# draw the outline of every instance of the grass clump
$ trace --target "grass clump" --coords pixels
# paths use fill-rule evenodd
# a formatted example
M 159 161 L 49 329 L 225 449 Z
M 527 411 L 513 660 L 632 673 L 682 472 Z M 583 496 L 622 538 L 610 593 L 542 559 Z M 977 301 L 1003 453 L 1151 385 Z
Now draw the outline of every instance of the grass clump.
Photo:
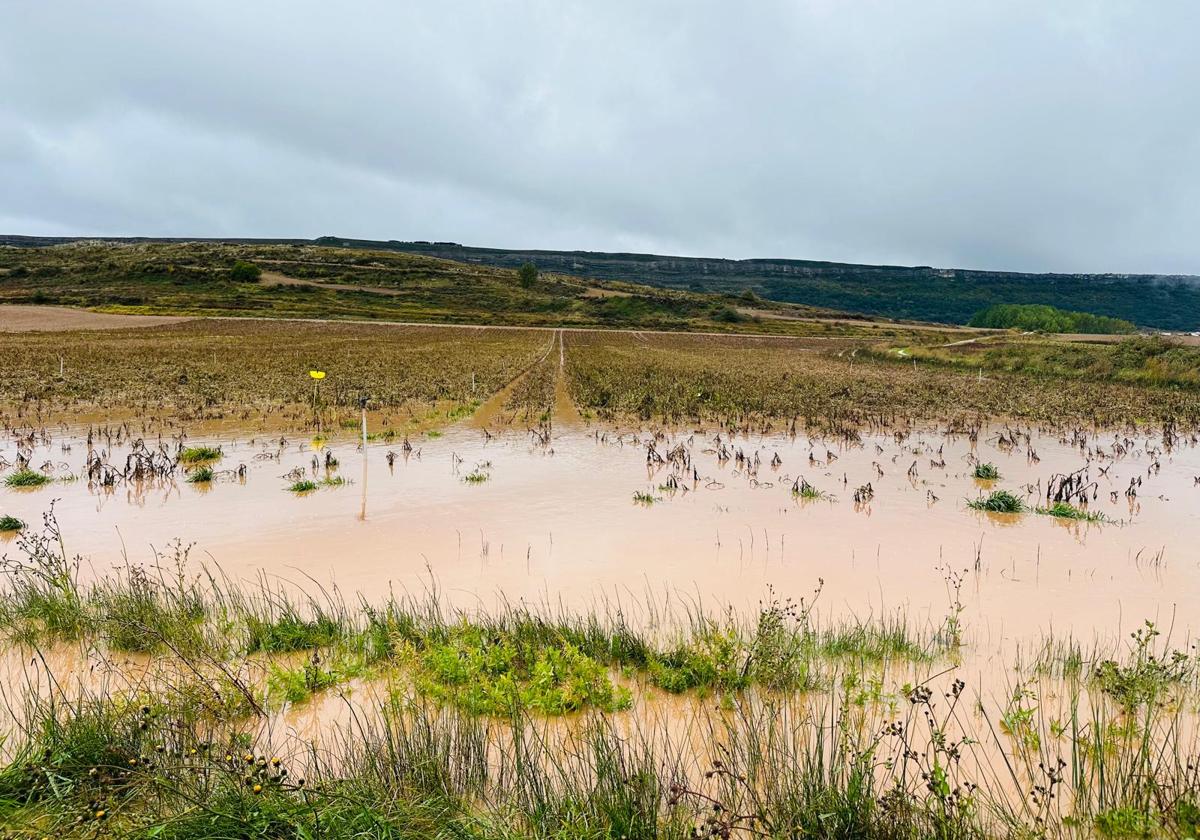
M 197 652 L 206 646 L 203 623 L 207 616 L 207 608 L 201 592 L 193 586 L 180 582 L 179 588 L 173 588 L 148 574 L 144 569 L 132 567 L 127 574 L 93 590 L 87 604 L 92 620 L 99 626 L 99 634 L 113 650 L 136 653 L 149 653 L 168 646 L 178 651 Z
M 197 464 L 220 460 L 223 454 L 220 447 L 202 446 L 184 448 L 180 453 L 179 460 L 185 464 Z
M 1035 509 L 1037 513 L 1063 519 L 1101 523 L 1110 521 L 1102 512 L 1089 511 L 1075 506 L 1067 502 L 1060 501 L 1044 507 L 1040 506 Z
M 418 686 L 424 694 L 455 705 L 470 713 L 500 716 L 524 709 L 543 714 L 556 715 L 592 708 L 610 712 L 627 708 L 633 703 L 629 690 L 613 684 L 607 667 L 569 642 L 553 646 L 534 643 L 511 634 L 494 637 L 477 626 L 463 624 L 454 627 L 444 641 L 429 645 L 419 656 L 420 676 Z
M 819 489 L 807 481 L 805 478 L 801 477 L 794 482 L 792 489 L 792 495 L 797 498 L 808 500 L 823 500 L 831 498 L 829 494 Z
M 299 494 L 304 494 L 312 492 L 321 488 L 341 487 L 349 484 L 350 482 L 342 476 L 328 475 L 318 480 L 308 479 L 300 479 L 295 481 L 286 488 L 289 492 Z
M 25 528 L 25 523 L 18 518 L 10 515 L 0 516 L 0 533 L 8 533 L 20 531 Z
M 195 484 L 212 482 L 214 476 L 214 472 L 211 466 L 205 465 L 201 465 L 195 467 L 188 472 L 186 482 Z
M 247 637 L 246 650 L 251 653 L 258 652 L 278 653 L 317 649 L 331 646 L 345 635 L 347 623 L 339 617 L 331 614 L 318 607 L 313 609 L 314 615 L 310 618 L 301 615 L 297 607 L 286 602 L 277 615 L 251 613 L 245 616 Z
M 28 468 L 24 467 L 9 474 L 5 479 L 5 485 L 11 488 L 27 488 L 38 487 L 53 481 L 48 475 Z
M 633 502 L 636 504 L 648 507 L 661 500 L 657 497 L 656 497 L 650 493 L 642 491 L 635 491 L 633 494 Z
M 738 691 L 749 686 L 752 680 L 749 665 L 753 662 L 749 657 L 750 651 L 733 629 L 710 625 L 688 639 L 653 657 L 648 669 L 650 680 L 653 684 L 671 693 L 680 693 L 696 689 L 724 692 Z
M 463 476 L 462 480 L 467 484 L 476 485 L 484 483 L 490 480 L 492 465 L 490 461 L 485 461 L 476 465 L 471 472 Z
M 967 506 L 975 510 L 1000 513 L 1020 513 L 1025 511 L 1026 507 L 1023 500 L 1008 490 L 995 490 L 986 497 L 968 501 Z
M 19 558 L 0 557 L 0 570 L 7 579 L 7 584 L 0 602 L 0 623 L 12 637 L 22 641 L 33 641 L 45 636 L 54 640 L 74 640 L 80 638 L 88 627 L 89 621 L 78 582 L 81 558 L 67 556 L 57 523 L 52 512 L 46 517 L 46 528 L 43 533 L 22 535 L 19 543 L 23 556 Z
M 982 463 L 974 465 L 973 476 L 976 479 L 990 481 L 997 480 L 1001 477 L 997 467 L 991 463 Z

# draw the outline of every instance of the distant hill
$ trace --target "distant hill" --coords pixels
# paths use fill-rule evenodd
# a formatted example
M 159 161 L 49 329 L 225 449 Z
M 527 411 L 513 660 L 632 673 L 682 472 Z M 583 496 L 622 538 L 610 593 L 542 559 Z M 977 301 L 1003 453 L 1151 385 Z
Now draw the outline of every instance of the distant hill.
M 0 237 L 0 304 L 60 305 L 134 314 L 166 314 L 372 320 L 681 331 L 747 332 L 782 335 L 844 333 L 874 320 L 861 315 L 762 300 L 752 295 L 718 295 L 614 281 L 606 282 L 551 271 L 525 272 L 471 262 L 449 261 L 394 249 L 332 247 L 301 239 L 284 242 L 208 240 L 19 240 Z M 895 334 L 891 322 L 877 325 Z
M 282 239 L 274 240 L 226 239 L 222 241 L 252 244 L 319 244 L 325 246 L 390 250 L 511 269 L 531 260 L 542 270 L 601 280 L 623 280 L 671 289 L 738 294 L 749 290 L 766 299 L 891 318 L 965 324 L 979 311 L 1003 303 L 1040 304 L 1123 319 L 1144 327 L 1181 331 L 1200 330 L 1200 277 L 1183 275 L 1083 274 L 1045 274 L 902 266 L 879 266 L 790 259 L 733 260 L 626 253 L 493 249 L 442 242 L 372 241 L 329 236 L 313 240 Z M 0 236 L 0 243 L 26 247 L 64 242 L 71 238 Z M 170 241 L 134 238 L 116 241 Z
M 646 254 L 489 249 L 462 246 L 453 243 L 399 242 L 384 246 L 426 255 L 506 267 L 531 261 L 548 270 L 597 279 L 623 279 L 644 284 L 696 291 L 739 293 L 748 289 L 765 298 L 893 318 L 965 324 L 979 311 L 998 303 L 1044 304 L 1067 310 L 1080 310 L 1130 321 L 1141 326 L 1182 331 L 1200 330 L 1200 277 L 1179 275 L 1080 274 L 1046 274 L 896 266 L 878 266 L 789 259 L 758 259 L 736 260 L 664 256 Z

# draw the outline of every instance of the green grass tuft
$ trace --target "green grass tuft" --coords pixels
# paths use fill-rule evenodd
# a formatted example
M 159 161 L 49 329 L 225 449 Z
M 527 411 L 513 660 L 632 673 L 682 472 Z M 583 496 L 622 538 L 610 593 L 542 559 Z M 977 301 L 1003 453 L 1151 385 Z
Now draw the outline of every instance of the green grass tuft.
M 24 488 L 41 486 L 52 481 L 50 477 L 37 471 L 27 468 L 22 468 L 8 475 L 5 479 L 6 486 L 13 488 Z
M 1000 474 L 996 466 L 991 463 L 980 463 L 975 466 L 973 472 L 973 477 L 977 479 L 990 481 L 1000 479 Z
M 1022 499 L 1009 491 L 1003 490 L 995 490 L 985 498 L 968 501 L 968 507 L 976 510 L 1001 513 L 1020 513 L 1026 510 L 1026 505 Z
M 1066 502 L 1057 502 L 1047 507 L 1040 506 L 1035 509 L 1037 513 L 1063 519 L 1093 522 L 1106 522 L 1111 521 L 1101 512 L 1094 512 L 1085 510 Z
M 25 528 L 25 523 L 21 520 L 15 517 L 8 515 L 0 516 L 0 532 L 14 532 L 19 531 Z
M 207 483 L 212 481 L 214 476 L 212 466 L 202 465 L 193 468 L 188 472 L 186 480 L 189 483 Z
M 180 454 L 180 461 L 185 464 L 195 464 L 219 460 L 222 456 L 222 451 L 220 447 L 200 446 L 195 447 L 188 447 L 182 450 Z

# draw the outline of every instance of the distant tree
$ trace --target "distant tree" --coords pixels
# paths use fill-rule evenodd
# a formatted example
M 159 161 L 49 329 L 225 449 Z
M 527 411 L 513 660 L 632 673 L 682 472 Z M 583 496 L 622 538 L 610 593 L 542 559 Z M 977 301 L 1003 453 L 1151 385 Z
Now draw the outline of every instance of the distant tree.
M 249 262 L 239 260 L 235 262 L 230 274 L 231 279 L 238 282 L 254 282 L 258 280 L 262 272 L 261 268 L 254 264 Z
M 1136 332 L 1135 325 L 1125 320 L 1083 312 L 1062 310 L 1048 305 L 1018 304 L 997 304 L 979 312 L 969 321 L 970 326 L 1007 329 L 1011 328 L 1052 333 L 1125 334 Z
M 518 271 L 518 278 L 522 287 L 527 288 L 532 287 L 538 278 L 538 270 L 535 264 L 531 262 L 527 262 L 522 265 Z

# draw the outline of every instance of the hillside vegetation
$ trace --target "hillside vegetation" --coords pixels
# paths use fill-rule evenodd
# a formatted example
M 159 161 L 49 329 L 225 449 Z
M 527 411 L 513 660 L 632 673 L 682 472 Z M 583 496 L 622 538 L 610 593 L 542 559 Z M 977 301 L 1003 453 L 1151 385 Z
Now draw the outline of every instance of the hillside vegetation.
M 1026 304 L 997 304 L 979 312 L 970 320 L 970 326 L 985 328 L 1015 329 L 1053 333 L 1110 334 L 1130 334 L 1136 331 L 1135 325 L 1125 320 L 1083 312 L 1061 310 L 1048 305 Z
M 596 252 L 520 251 L 466 247 L 453 243 L 395 242 L 382 245 L 405 251 L 499 266 L 515 266 L 531 260 L 544 268 L 594 278 L 616 278 L 668 288 L 735 294 L 750 290 L 764 298 L 892 318 L 965 325 L 979 311 L 993 305 L 1015 301 L 1073 310 L 1085 302 L 1089 311 L 1154 328 L 1189 331 L 1200 328 L 1200 277 L 1172 275 L 1050 274 L 857 264 L 785 259 L 736 260 Z M 327 237 L 322 241 L 349 244 L 354 241 Z
M 295 244 L 192 242 L 128 243 L 81 241 L 45 247 L 0 247 L 0 303 L 53 304 L 94 308 L 111 312 L 473 323 L 527 326 L 620 327 L 646 329 L 797 333 L 814 329 L 803 318 L 847 315 L 818 309 L 765 302 L 751 295 L 727 296 L 661 289 L 620 282 L 602 283 L 528 268 L 526 272 L 402 253 Z
M 1183 275 L 1077 274 L 1030 273 L 841 263 L 787 259 L 736 260 L 619 253 L 481 248 L 445 242 L 361 240 L 327 235 L 318 239 L 222 240 L 228 244 L 259 248 L 270 245 L 297 247 L 316 245 L 334 248 L 420 255 L 469 264 L 482 271 L 487 266 L 515 271 L 530 261 L 542 271 L 595 280 L 618 280 L 655 287 L 737 297 L 750 292 L 761 299 L 886 318 L 966 325 L 978 311 L 1003 303 L 1042 304 L 1073 312 L 1085 302 L 1089 312 L 1128 321 L 1143 327 L 1183 331 L 1200 329 L 1200 277 Z M 33 237 L 0 235 L 0 246 L 39 247 L 87 241 L 68 237 Z M 186 244 L 184 240 L 125 238 L 112 241 L 128 244 Z M 206 244 L 221 244 L 216 240 L 198 240 Z
M 1119 382 L 1172 390 L 1195 395 L 1200 384 L 1200 351 L 1193 347 L 1184 346 L 1159 336 L 1131 336 L 1116 343 L 1100 343 L 1065 341 L 1040 336 L 1018 337 L 1003 336 L 975 342 L 936 346 L 930 345 L 906 347 L 903 359 L 890 350 L 884 355 L 894 361 L 936 362 L 950 367 L 1027 375 L 1062 382 L 1068 379 L 1095 382 Z

